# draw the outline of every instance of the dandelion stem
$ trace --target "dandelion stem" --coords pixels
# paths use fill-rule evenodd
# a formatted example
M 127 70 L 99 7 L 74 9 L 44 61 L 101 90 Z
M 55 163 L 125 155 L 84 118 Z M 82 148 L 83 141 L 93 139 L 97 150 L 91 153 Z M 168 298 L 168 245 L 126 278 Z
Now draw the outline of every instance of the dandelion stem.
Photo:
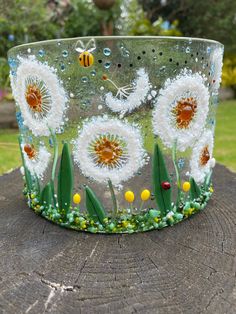
M 107 78 L 107 82 L 108 80 L 118 91 L 119 88 L 113 81 Z
M 40 185 L 38 177 L 35 175 L 35 179 L 36 183 L 37 194 L 40 195 Z
M 58 157 L 58 145 L 56 136 L 54 132 L 50 129 L 49 128 L 52 137 L 53 143 L 54 152 L 53 161 L 52 171 L 51 178 L 51 187 L 53 196 L 54 208 L 56 208 L 56 200 L 54 190 L 54 186 L 55 176 L 56 168 Z
M 145 201 L 142 201 L 140 207 L 139 211 L 141 212 L 143 208 L 144 202 Z
M 181 182 L 180 178 L 179 171 L 176 158 L 177 152 L 177 139 L 174 143 L 174 144 L 172 148 L 172 158 L 176 174 L 176 178 L 178 191 L 177 194 L 176 207 L 178 207 L 180 199 L 181 193 Z
M 110 179 L 108 179 L 108 184 L 110 191 L 113 204 L 114 215 L 117 215 L 118 213 L 118 209 L 117 202 L 114 190 L 112 183 Z
M 134 213 L 134 209 L 133 202 L 131 202 L 130 204 L 130 208 L 132 215 Z

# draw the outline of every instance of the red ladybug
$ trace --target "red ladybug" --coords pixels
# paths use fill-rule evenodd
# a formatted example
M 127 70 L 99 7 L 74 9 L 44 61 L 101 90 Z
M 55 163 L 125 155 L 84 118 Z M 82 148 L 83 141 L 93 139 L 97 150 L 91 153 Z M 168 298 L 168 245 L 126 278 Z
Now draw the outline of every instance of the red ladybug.
M 161 183 L 161 187 L 165 190 L 167 190 L 171 188 L 171 186 L 169 182 L 165 181 Z

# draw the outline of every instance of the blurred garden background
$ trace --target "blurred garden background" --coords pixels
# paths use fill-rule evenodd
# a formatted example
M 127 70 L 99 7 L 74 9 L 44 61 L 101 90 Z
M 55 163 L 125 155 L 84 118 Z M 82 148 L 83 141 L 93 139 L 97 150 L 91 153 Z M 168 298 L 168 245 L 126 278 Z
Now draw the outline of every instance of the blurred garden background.
M 217 40 L 225 45 L 225 52 L 222 85 L 220 92 L 220 100 L 217 117 L 215 156 L 218 162 L 222 163 L 232 170 L 236 172 L 236 1 L 226 0 L 108 0 L 0 0 L 0 141 L 0 175 L 20 165 L 20 155 L 17 140 L 17 129 L 14 106 L 9 84 L 7 56 L 7 50 L 16 45 L 35 41 L 58 38 L 85 36 L 112 35 L 145 35 L 168 36 L 186 36 L 207 38 Z

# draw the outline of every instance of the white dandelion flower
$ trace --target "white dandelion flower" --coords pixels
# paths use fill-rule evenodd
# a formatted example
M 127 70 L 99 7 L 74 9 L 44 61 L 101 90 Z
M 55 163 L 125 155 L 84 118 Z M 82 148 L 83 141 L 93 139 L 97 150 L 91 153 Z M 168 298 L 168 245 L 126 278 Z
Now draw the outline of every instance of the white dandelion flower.
M 43 175 L 48 166 L 50 159 L 51 155 L 48 151 L 45 146 L 41 145 L 38 151 L 35 149 L 34 145 L 30 144 L 22 144 L 21 147 L 23 154 L 26 166 L 32 175 L 36 175 L 38 178 L 43 179 Z
M 214 166 L 215 164 L 215 160 L 212 156 L 213 148 L 214 145 L 213 132 L 209 130 L 206 130 L 203 134 L 201 138 L 196 144 L 193 148 L 192 154 L 190 162 L 190 175 L 194 178 L 197 183 L 201 183 L 204 181 L 205 177 Z
M 145 158 L 146 154 L 143 148 L 143 144 L 141 134 L 137 126 L 122 122 L 117 119 L 108 119 L 108 117 L 95 117 L 89 121 L 85 122 L 82 128 L 79 132 L 78 138 L 74 142 L 74 146 L 73 153 L 75 161 L 85 176 L 89 177 L 98 182 L 105 183 L 110 179 L 113 184 L 117 185 L 133 177 L 137 172 L 145 163 Z
M 27 59 L 19 58 L 20 64 L 16 73 L 16 80 L 12 80 L 13 95 L 21 111 L 24 120 L 24 124 L 32 131 L 35 136 L 48 136 L 50 133 L 49 128 L 55 131 L 63 124 L 63 119 L 66 108 L 67 96 L 61 82 L 55 73 L 55 69 L 34 59 L 33 56 Z
M 105 102 L 108 107 L 114 112 L 119 112 L 124 113 L 133 111 L 137 107 L 141 106 L 145 100 L 150 89 L 149 77 L 144 68 L 140 68 L 137 72 L 137 77 L 132 84 L 121 87 L 119 87 L 111 80 L 105 75 L 103 78 L 106 81 L 110 82 L 115 88 L 117 92 L 115 96 L 110 92 L 105 95 Z
M 219 87 L 220 87 L 222 71 L 223 63 L 223 50 L 222 48 L 218 48 L 214 50 L 212 57 L 212 65 L 213 79 L 213 83 L 212 87 L 214 91 L 218 91 Z
M 163 89 L 160 90 L 160 93 L 156 100 L 155 107 L 153 113 L 153 125 L 154 133 L 160 137 L 165 145 L 171 148 L 176 141 L 177 144 L 177 149 L 183 152 L 187 148 L 193 145 L 197 138 L 199 138 L 204 127 L 209 109 L 209 93 L 207 88 L 204 84 L 204 78 L 199 73 L 194 74 L 186 73 L 176 77 L 174 80 L 167 80 Z

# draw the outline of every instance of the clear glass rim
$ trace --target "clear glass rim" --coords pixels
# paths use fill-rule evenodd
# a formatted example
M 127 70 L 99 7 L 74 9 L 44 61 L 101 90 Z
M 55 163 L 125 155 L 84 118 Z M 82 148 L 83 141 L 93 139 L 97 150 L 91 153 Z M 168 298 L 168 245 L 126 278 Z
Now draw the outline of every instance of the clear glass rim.
M 217 41 L 211 39 L 192 37 L 187 37 L 167 36 L 86 36 L 82 37 L 62 38 L 57 39 L 53 39 L 22 44 L 11 48 L 8 52 L 9 53 L 14 52 L 12 51 L 17 50 L 20 48 L 25 48 L 49 43 L 50 44 L 61 42 L 80 40 L 87 40 L 91 39 L 104 40 L 111 40 L 130 39 L 132 40 L 135 39 L 151 40 L 149 39 L 157 40 L 161 40 L 182 41 L 198 41 L 200 42 L 219 45 L 223 47 L 223 46 L 224 45 Z

